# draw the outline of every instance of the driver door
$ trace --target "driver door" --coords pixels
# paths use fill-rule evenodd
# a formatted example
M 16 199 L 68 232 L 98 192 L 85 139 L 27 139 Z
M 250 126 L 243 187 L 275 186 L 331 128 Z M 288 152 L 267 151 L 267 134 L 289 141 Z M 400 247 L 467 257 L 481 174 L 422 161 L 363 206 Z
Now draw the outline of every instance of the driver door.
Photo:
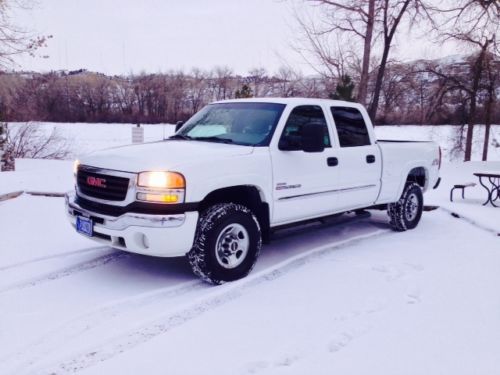
M 273 192 L 274 206 L 272 218 L 272 225 L 278 225 L 330 214 L 335 209 L 337 195 L 334 191 L 338 178 L 338 171 L 335 152 L 331 144 L 331 135 L 322 107 L 315 105 L 302 105 L 294 108 L 290 113 L 280 137 L 280 141 L 276 147 L 271 148 L 271 154 L 273 173 Z M 301 150 L 291 150 L 285 151 L 279 147 L 284 142 L 300 145 L 300 128 L 312 123 L 324 125 L 324 150 L 320 152 L 305 152 Z

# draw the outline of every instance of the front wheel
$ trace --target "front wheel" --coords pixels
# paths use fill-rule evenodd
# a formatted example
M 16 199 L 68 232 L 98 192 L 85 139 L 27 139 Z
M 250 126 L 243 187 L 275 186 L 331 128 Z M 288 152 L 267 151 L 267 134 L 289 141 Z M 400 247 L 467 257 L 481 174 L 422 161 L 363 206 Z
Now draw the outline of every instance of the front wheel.
M 390 218 L 390 224 L 393 229 L 397 231 L 404 231 L 415 228 L 418 224 L 421 218 L 423 209 L 423 195 L 421 187 L 416 182 L 407 184 L 399 201 L 389 204 L 387 211 Z
M 261 246 L 261 232 L 257 219 L 247 207 L 232 203 L 221 203 L 213 206 L 204 211 L 200 217 L 193 246 L 188 255 L 189 262 L 194 273 L 204 280 L 213 284 L 220 284 L 227 281 L 232 281 L 245 277 L 253 268 L 260 252 Z

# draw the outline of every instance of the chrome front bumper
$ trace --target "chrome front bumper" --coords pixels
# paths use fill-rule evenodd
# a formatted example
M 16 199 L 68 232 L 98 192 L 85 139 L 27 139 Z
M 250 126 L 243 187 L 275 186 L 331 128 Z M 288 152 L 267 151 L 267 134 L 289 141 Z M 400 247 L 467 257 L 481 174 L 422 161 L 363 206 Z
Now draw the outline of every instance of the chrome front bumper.
M 103 225 L 110 229 L 121 230 L 125 229 L 130 226 L 144 226 L 154 228 L 169 228 L 181 226 L 185 222 L 186 214 L 170 215 L 155 215 L 141 214 L 127 213 L 118 217 L 109 216 L 95 213 L 83 208 L 75 202 L 76 193 L 67 193 L 65 196 L 67 210 L 69 215 L 74 216 L 80 215 L 88 218 L 91 217 L 95 217 L 103 220 Z
M 73 191 L 65 195 L 66 210 L 70 223 L 76 228 L 76 217 L 81 216 L 93 219 L 95 236 L 89 238 L 116 248 L 142 254 L 168 257 L 185 255 L 192 246 L 198 219 L 198 212 L 187 212 L 182 214 L 164 215 L 159 215 L 128 213 L 115 217 L 96 213 L 82 207 L 75 201 L 76 195 Z

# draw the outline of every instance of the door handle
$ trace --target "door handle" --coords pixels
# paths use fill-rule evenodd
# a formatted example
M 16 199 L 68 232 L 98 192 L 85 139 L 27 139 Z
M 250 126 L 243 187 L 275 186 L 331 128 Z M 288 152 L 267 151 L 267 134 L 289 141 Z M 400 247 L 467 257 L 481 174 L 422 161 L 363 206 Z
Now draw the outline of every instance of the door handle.
M 327 158 L 327 165 L 331 167 L 337 166 L 338 164 L 338 159 L 335 157 L 331 157 Z
M 376 159 L 374 155 L 367 155 L 366 158 L 366 162 L 370 164 L 375 162 Z

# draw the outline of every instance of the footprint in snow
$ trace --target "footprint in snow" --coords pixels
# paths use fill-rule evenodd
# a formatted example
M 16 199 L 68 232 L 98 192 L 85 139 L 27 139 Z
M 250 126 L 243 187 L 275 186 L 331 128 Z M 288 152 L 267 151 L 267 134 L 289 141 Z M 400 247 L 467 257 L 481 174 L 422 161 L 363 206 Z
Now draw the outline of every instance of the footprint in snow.
M 386 278 L 387 281 L 394 281 L 402 278 L 408 275 L 408 272 L 420 272 L 424 270 L 424 266 L 420 264 L 416 264 L 407 262 L 401 265 L 382 264 L 373 266 L 371 268 L 373 271 L 383 273 L 387 275 Z
M 416 304 L 421 302 L 421 295 L 420 290 L 416 287 L 411 287 L 413 288 L 409 288 L 406 293 L 406 300 L 407 304 Z
M 420 297 L 419 295 L 408 294 L 407 297 L 407 303 L 410 304 L 416 304 L 420 302 L 421 302 Z
M 272 363 L 267 361 L 256 361 L 248 363 L 246 367 L 247 372 L 252 374 L 262 371 L 271 367 L 277 368 L 282 367 L 288 367 L 292 365 L 296 362 L 300 360 L 301 356 L 297 354 L 287 354 Z
M 333 353 L 337 352 L 349 344 L 349 342 L 354 338 L 348 333 L 343 332 L 335 337 L 334 337 L 328 345 L 328 352 Z
M 352 329 L 348 331 L 346 331 L 336 334 L 326 347 L 330 353 L 335 353 L 339 351 L 345 347 L 353 340 L 367 333 L 371 328 L 367 326 L 361 326 Z
M 333 317 L 333 321 L 343 322 L 357 317 L 361 315 L 361 312 L 356 310 L 354 310 L 343 314 L 337 315 Z
M 403 277 L 406 273 L 399 268 L 395 266 L 391 265 L 378 265 L 376 266 L 372 266 L 372 270 L 376 272 L 378 272 L 386 274 L 386 280 L 388 281 L 392 281 L 397 280 Z
M 247 372 L 251 374 L 257 373 L 269 367 L 269 363 L 266 361 L 255 361 L 248 364 L 247 363 L 246 369 L 247 367 Z
M 295 355 L 289 355 L 275 362 L 275 367 L 286 367 L 290 366 L 294 363 L 298 361 L 300 358 L 299 356 Z
M 426 268 L 423 265 L 419 264 L 409 263 L 405 263 L 405 265 L 415 271 L 421 272 Z

